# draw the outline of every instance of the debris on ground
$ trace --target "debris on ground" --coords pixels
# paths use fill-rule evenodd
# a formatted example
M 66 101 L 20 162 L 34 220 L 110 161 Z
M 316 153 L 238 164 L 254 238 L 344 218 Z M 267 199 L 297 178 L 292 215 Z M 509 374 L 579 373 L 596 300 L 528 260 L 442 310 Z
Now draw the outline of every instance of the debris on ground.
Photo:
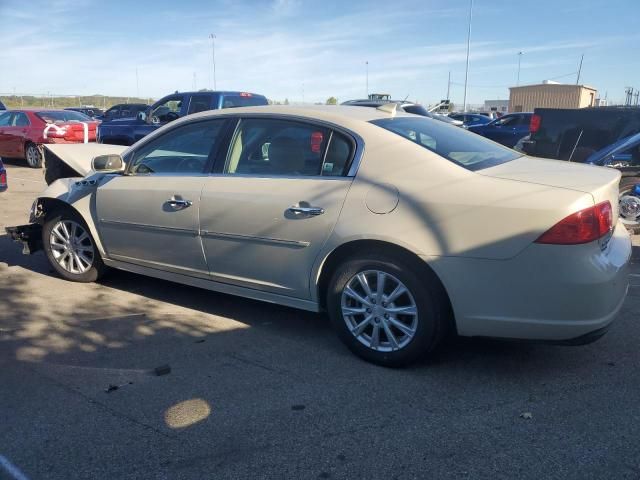
M 300 411 L 305 409 L 306 407 L 305 405 L 299 404 L 295 404 L 297 405 L 292 405 L 291 409 L 295 411 Z
M 530 412 L 524 412 L 520 414 L 520 418 L 527 419 L 531 419 L 533 418 L 533 414 Z
M 204 343 L 205 341 L 205 339 L 199 339 L 194 342 L 195 343 Z
M 171 371 L 171 367 L 168 365 L 162 365 L 157 367 L 153 370 L 153 371 L 156 376 L 161 376 L 169 374 Z
M 107 388 L 105 390 L 106 393 L 109 393 L 118 389 L 124 386 L 133 384 L 133 382 L 127 382 L 129 383 L 121 384 L 122 385 L 109 384 Z

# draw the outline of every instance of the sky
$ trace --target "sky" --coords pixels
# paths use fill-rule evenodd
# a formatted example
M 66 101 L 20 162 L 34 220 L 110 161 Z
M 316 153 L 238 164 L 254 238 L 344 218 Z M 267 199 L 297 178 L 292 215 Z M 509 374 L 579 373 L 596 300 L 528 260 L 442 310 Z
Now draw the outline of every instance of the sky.
M 211 33 L 215 34 L 216 88 L 260 93 L 274 100 L 296 102 L 325 102 L 331 95 L 341 101 L 367 96 L 367 61 L 368 65 L 368 91 L 386 93 L 430 105 L 446 97 L 449 71 L 451 76 L 450 99 L 458 105 L 463 102 L 470 0 L 316 1 L 294 0 L 126 0 L 0 0 L 0 94 L 110 95 L 158 98 L 173 92 L 213 87 Z M 538 83 L 546 79 L 575 84 L 581 54 L 585 54 L 580 82 L 594 87 L 611 102 L 622 102 L 626 86 L 640 87 L 640 31 L 636 26 L 640 13 L 640 0 L 473 0 L 467 103 L 480 104 L 486 99 L 508 99 L 508 87 L 516 84 L 520 57 L 520 85 Z

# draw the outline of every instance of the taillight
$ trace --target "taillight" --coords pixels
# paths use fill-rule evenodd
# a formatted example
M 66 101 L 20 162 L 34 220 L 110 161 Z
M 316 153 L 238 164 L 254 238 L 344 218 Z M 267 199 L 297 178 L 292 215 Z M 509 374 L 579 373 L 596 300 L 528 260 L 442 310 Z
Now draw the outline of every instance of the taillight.
M 0 189 L 5 189 L 7 185 L 7 176 L 6 171 L 0 171 Z
M 612 207 L 609 201 L 605 201 L 594 206 L 584 209 L 569 216 L 562 220 L 538 238 L 535 243 L 545 244 L 568 245 L 589 243 L 598 239 L 609 233 L 612 229 L 613 223 Z
M 241 92 L 240 95 L 242 97 L 252 97 L 252 94 L 247 92 Z
M 313 132 L 311 135 L 311 142 L 310 140 L 311 147 L 311 151 L 315 153 L 320 153 L 321 149 L 321 145 L 323 141 L 323 133 L 321 132 Z
M 538 114 L 533 114 L 530 121 L 530 125 L 529 127 L 530 133 L 536 133 L 540 128 L 541 122 L 541 118 Z

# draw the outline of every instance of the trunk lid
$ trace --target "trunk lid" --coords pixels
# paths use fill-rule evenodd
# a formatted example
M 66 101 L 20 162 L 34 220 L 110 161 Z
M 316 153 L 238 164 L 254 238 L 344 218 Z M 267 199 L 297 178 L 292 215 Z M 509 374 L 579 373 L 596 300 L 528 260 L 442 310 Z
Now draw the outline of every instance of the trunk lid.
M 620 172 L 611 168 L 572 163 L 564 161 L 544 159 L 529 157 L 522 157 L 510 162 L 475 172 L 482 175 L 499 178 L 577 191 L 590 194 L 593 198 L 595 204 L 608 200 L 611 204 L 613 211 L 614 219 L 618 217 L 618 203 Z

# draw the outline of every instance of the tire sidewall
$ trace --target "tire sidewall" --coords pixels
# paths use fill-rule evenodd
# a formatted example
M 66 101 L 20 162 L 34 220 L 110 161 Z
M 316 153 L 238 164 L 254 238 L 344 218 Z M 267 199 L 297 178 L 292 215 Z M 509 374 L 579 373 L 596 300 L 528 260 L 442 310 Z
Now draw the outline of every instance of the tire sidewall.
M 442 302 L 437 292 L 430 288 L 433 282 L 421 275 L 418 270 L 398 259 L 377 254 L 375 258 L 355 258 L 344 263 L 337 268 L 330 282 L 327 294 L 327 308 L 332 324 L 338 335 L 351 351 L 362 358 L 376 364 L 391 367 L 403 366 L 416 361 L 423 357 L 435 348 L 442 336 L 444 311 Z M 418 310 L 418 324 L 415 335 L 411 342 L 400 350 L 389 352 L 380 352 L 372 350 L 360 342 L 350 331 L 342 315 L 341 302 L 343 288 L 356 274 L 366 270 L 380 270 L 392 275 L 402 282 L 412 294 Z
M 70 211 L 58 211 L 48 216 L 43 226 L 42 233 L 43 249 L 48 260 L 52 268 L 62 277 L 67 280 L 78 282 L 94 282 L 101 276 L 105 268 L 96 245 L 94 238 L 86 224 L 80 216 Z M 94 250 L 93 261 L 91 267 L 85 272 L 78 274 L 71 273 L 61 267 L 55 259 L 52 252 L 50 244 L 50 236 L 53 228 L 60 220 L 70 220 L 75 222 L 82 226 L 90 237 Z

